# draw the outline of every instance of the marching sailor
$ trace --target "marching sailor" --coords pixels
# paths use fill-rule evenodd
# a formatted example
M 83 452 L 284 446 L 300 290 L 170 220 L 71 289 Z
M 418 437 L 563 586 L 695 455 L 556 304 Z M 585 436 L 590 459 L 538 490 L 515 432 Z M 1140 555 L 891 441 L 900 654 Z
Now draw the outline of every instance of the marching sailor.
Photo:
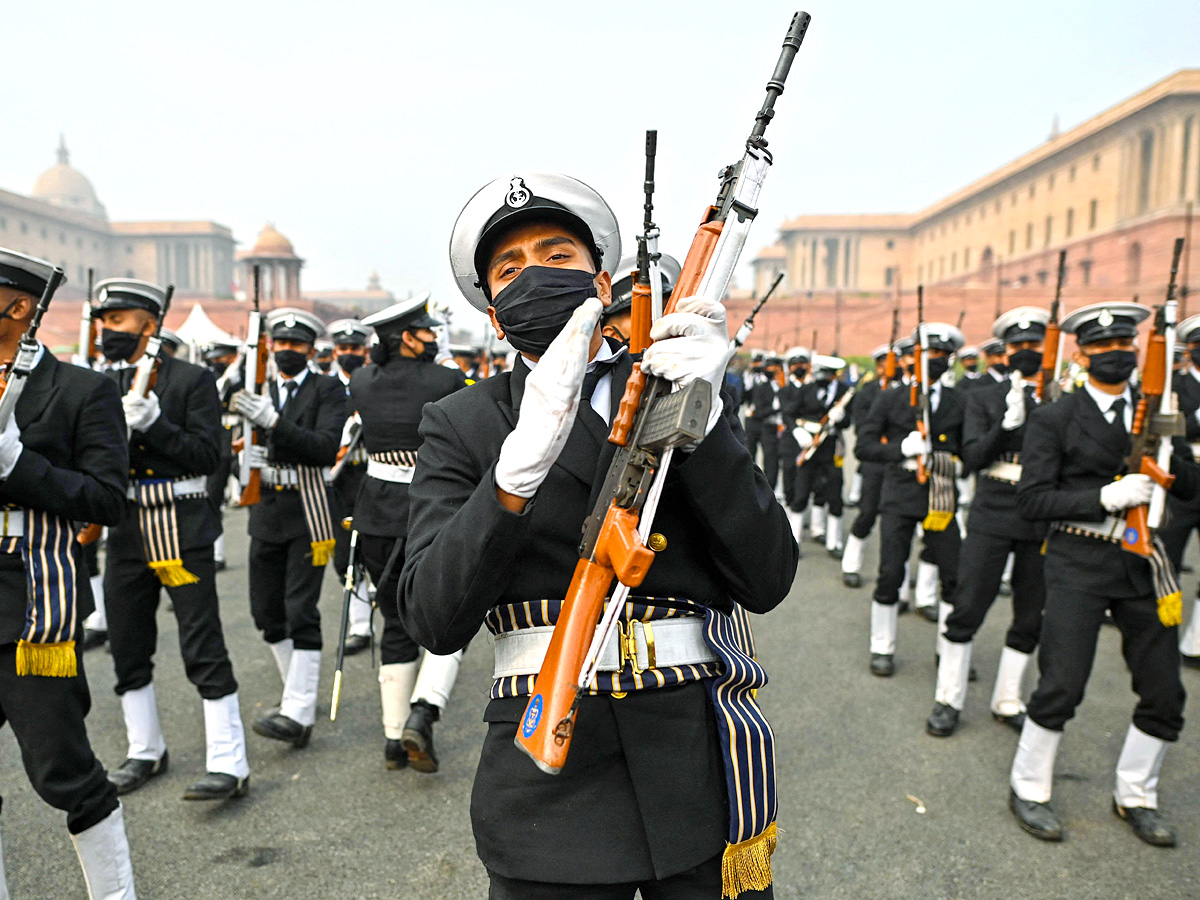
M 995 384 L 1005 382 L 1009 368 L 1006 358 L 1006 348 L 1003 340 L 996 338 L 991 338 L 980 346 L 983 357 L 985 368 L 976 378 L 964 382 L 963 387 L 968 390 L 985 387 Z
M 779 481 L 780 463 L 780 433 L 782 429 L 779 394 L 783 384 L 783 371 L 784 360 L 778 354 L 768 353 L 763 358 L 761 376 L 750 392 L 750 408 L 747 419 L 758 421 L 752 426 L 748 421 L 747 430 L 753 428 L 762 451 L 763 464 L 761 468 L 777 497 L 782 498 Z
M 704 678 L 724 670 L 705 635 L 704 621 L 724 622 L 734 600 L 761 614 L 777 605 L 789 590 L 798 557 L 785 514 L 737 436 L 735 410 L 716 395 L 704 438 L 675 457 L 648 541 L 659 556 L 625 611 L 631 635 L 656 633 L 656 660 L 643 648 L 608 670 L 580 705 L 573 752 L 559 775 L 547 776 L 513 744 L 529 690 L 579 556 L 579 535 L 616 448 L 605 440 L 633 362 L 623 348 L 602 338 L 597 324 L 621 250 L 615 215 L 594 189 L 566 175 L 527 174 L 488 183 L 463 209 L 452 232 L 451 263 L 460 289 L 521 354 L 511 371 L 424 408 L 399 600 L 401 619 L 414 638 L 436 653 L 460 650 L 485 621 L 496 635 L 542 626 L 521 641 L 496 640 L 497 677 L 485 716 L 489 726 L 474 786 L 472 814 L 477 850 L 489 873 L 492 899 L 600 895 L 588 885 L 608 885 L 606 896 L 716 896 L 753 882 L 742 898 L 769 896 L 769 852 L 774 842 L 773 790 L 726 788 L 726 747 L 749 769 L 772 773 L 770 731 L 742 683 L 754 734 L 740 730 L 724 745 L 720 730 L 737 717 L 712 712 Z M 658 341 L 643 355 L 643 365 L 683 386 L 699 378 L 720 390 L 731 348 L 722 306 L 688 298 L 653 327 Z M 738 650 L 738 664 L 762 672 Z
M 781 408 L 786 430 L 791 434 L 796 450 L 796 455 L 782 454 L 784 467 L 794 469 L 793 492 L 787 499 L 791 509 L 802 514 L 811 496 L 813 503 L 809 533 L 814 541 L 823 541 L 829 554 L 836 557 L 842 553 L 843 473 L 839 447 L 841 440 L 840 426 L 846 419 L 845 404 L 837 406 L 850 388 L 837 375 L 846 365 L 840 357 L 815 354 L 812 358 L 812 381 L 799 387 L 790 397 L 781 396 Z M 797 466 L 798 456 L 813 444 L 827 416 L 831 429 L 820 445 L 802 466 Z
M 1005 382 L 987 384 L 968 393 L 963 429 L 962 457 L 965 469 L 978 474 L 977 490 L 970 505 L 970 526 L 962 546 L 957 587 L 942 644 L 933 712 L 925 725 L 928 733 L 942 738 L 953 734 L 966 697 L 973 639 L 997 595 L 1009 555 L 1013 556 L 1013 619 L 1002 651 L 991 703 L 992 716 L 1020 731 L 1024 721 L 1020 685 L 1031 654 L 1037 646 L 1045 597 L 1041 548 L 1046 535 L 1046 523 L 1024 520 L 1017 509 L 1016 486 L 1022 473 L 1021 452 L 1027 415 L 1037 404 L 1033 378 L 1040 372 L 1048 312 L 1032 307 L 1021 307 L 1002 314 L 994 323 L 993 333 L 1005 343 L 1010 373 Z
M 366 472 L 367 453 L 361 438 L 350 447 L 351 435 L 361 424 L 353 412 L 353 404 L 349 404 L 348 411 L 352 413 L 347 420 L 340 443 L 339 456 L 342 466 L 333 487 L 337 510 L 335 522 L 351 514 Z M 346 318 L 331 322 L 327 328 L 336 353 L 332 374 L 336 376 L 349 397 L 351 375 L 368 361 L 372 329 L 355 319 Z M 371 609 L 367 583 L 360 579 L 356 584 L 351 601 L 348 633 L 345 645 L 345 655 L 353 655 L 369 648 L 372 634 Z M 340 580 L 344 579 L 346 568 L 350 564 L 349 553 L 350 534 L 345 528 L 336 528 L 336 545 L 334 559 L 334 570 Z
M 335 347 L 332 341 L 326 338 L 320 338 L 314 343 L 315 353 L 309 365 L 314 371 L 328 375 L 333 373 Z
M 750 352 L 750 361 L 743 376 L 743 388 L 741 404 L 745 409 L 743 421 L 744 440 L 752 459 L 757 461 L 763 427 L 763 418 L 753 406 L 753 389 L 766 378 L 764 363 L 766 355 L 765 351 L 753 348 Z
M 335 533 L 332 518 L 333 497 L 325 477 L 335 461 L 346 418 L 346 392 L 338 380 L 310 369 L 316 342 L 326 328 L 317 316 L 294 307 L 272 310 L 265 319 L 278 375 L 268 380 L 269 392 L 260 395 L 243 390 L 233 396 L 234 409 L 267 433 L 265 444 L 249 446 L 252 467 L 261 469 L 262 493 L 260 502 L 250 508 L 249 588 L 252 617 L 272 652 L 284 683 L 280 706 L 252 723 L 257 734 L 301 748 L 307 745 L 315 721 L 322 641 L 318 603 L 326 564 L 334 557 Z
M 439 769 L 431 731 L 446 705 L 457 676 L 462 650 L 443 657 L 430 653 L 418 664 L 419 647 L 400 622 L 396 601 L 409 515 L 409 486 L 422 440 L 418 432 L 423 407 L 467 386 L 461 370 L 435 364 L 436 340 L 434 329 L 444 324 L 428 311 L 428 291 L 366 318 L 363 324 L 374 328 L 379 340 L 372 356 L 377 364 L 360 369 L 351 379 L 352 402 L 362 420 L 363 445 L 370 456 L 353 510 L 353 525 L 358 534 L 358 551 L 374 583 L 384 621 L 379 679 L 385 741 L 385 764 L 393 770 L 407 766 L 428 774 Z
M 778 393 L 780 417 L 785 426 L 779 436 L 779 455 L 782 460 L 781 475 L 784 504 L 798 546 L 802 542 L 803 521 L 805 505 L 793 510 L 791 503 L 794 494 L 797 468 L 795 464 L 801 448 L 794 434 L 799 408 L 801 390 L 807 382 L 812 353 L 808 348 L 797 346 L 783 352 L 785 383 Z
M 861 483 L 858 511 L 847 538 L 841 562 L 843 585 L 853 588 L 860 587 L 865 543 L 877 519 L 886 464 L 859 460 L 858 473 Z M 861 384 L 850 404 L 850 413 L 857 439 L 871 407 L 883 392 L 889 346 L 885 344 L 874 349 L 871 355 L 875 365 L 875 377 Z M 897 371 L 893 381 L 900 377 Z
M 223 341 L 217 341 L 206 347 L 202 354 L 204 363 L 214 375 L 221 407 L 221 421 L 223 428 L 221 439 L 221 461 L 217 470 L 207 478 L 207 491 L 211 503 L 223 513 L 234 463 L 233 444 L 235 432 L 240 429 L 241 419 L 229 408 L 232 395 L 241 387 L 243 378 L 242 368 L 238 364 L 239 345 Z M 216 570 L 221 571 L 226 568 L 224 529 L 214 544 L 214 559 Z
M 8 723 L 16 736 L 31 785 L 45 802 L 65 813 L 91 900 L 136 900 L 130 855 L 118 793 L 91 749 L 84 720 L 92 705 L 79 642 L 84 617 L 91 611 L 91 595 L 80 545 L 74 540 L 74 521 L 116 525 L 124 515 L 127 457 L 125 420 L 116 386 L 110 378 L 81 367 L 62 364 L 41 344 L 9 425 L 0 432 L 0 500 L 5 507 L 0 545 L 0 621 L 4 630 L 0 653 L 0 724 Z M 0 248 L 0 360 L 12 361 L 53 270 L 51 263 Z M 0 853 L 0 898 L 8 896 Z
M 179 645 L 187 676 L 203 698 L 208 774 L 185 791 L 184 800 L 213 800 L 245 795 L 249 772 L 236 683 L 223 636 L 216 583 L 214 544 L 222 529 L 218 511 L 208 500 L 206 478 L 220 466 L 221 418 L 216 383 L 210 370 L 161 354 L 152 389 L 142 398 L 131 391 L 138 361 L 144 355 L 165 303 L 165 292 L 157 285 L 125 278 L 99 281 L 94 314 L 102 323 L 101 350 L 111 362 L 129 364 L 111 372 L 121 391 L 129 439 L 130 484 L 123 519 L 109 530 L 105 574 L 109 638 L 129 743 L 127 758 L 110 776 L 121 794 L 136 790 L 167 769 L 168 753 L 159 718 L 153 678 L 153 662 L 158 636 L 156 615 L 163 589 L 168 590 L 179 629 Z
M 1137 395 L 1128 382 L 1137 365 L 1137 325 L 1150 315 L 1150 308 L 1129 302 L 1107 302 L 1079 308 L 1061 322 L 1062 332 L 1077 337 L 1075 361 L 1088 370 L 1085 386 L 1029 414 L 1022 450 L 1022 474 L 1017 490 L 1018 510 L 1028 520 L 1051 523 L 1044 559 L 1046 599 L 1039 649 L 1040 678 L 1031 699 L 1011 772 L 1010 805 L 1023 829 L 1044 840 L 1062 840 L 1064 829 L 1050 804 L 1055 759 L 1064 728 L 1082 699 L 1095 656 L 1099 629 L 1108 610 L 1121 633 L 1123 653 L 1138 699 L 1117 765 L 1113 809 L 1143 841 L 1160 846 L 1174 846 L 1175 833 L 1157 808 L 1159 774 L 1167 748 L 1182 730 L 1185 694 L 1180 678 L 1177 626 L 1181 610 L 1179 589 L 1158 537 L 1150 559 L 1122 549 L 1126 510 L 1149 502 L 1154 484 L 1147 474 L 1124 474 Z M 1187 502 L 1197 493 L 1197 469 L 1179 443 L 1171 463 L 1175 481 L 1170 493 Z
M 983 376 L 978 370 L 979 356 L 979 348 L 973 345 L 963 347 L 955 356 L 963 367 L 963 376 L 954 386 L 966 388 Z
M 636 253 L 624 257 L 616 270 L 619 275 L 612 283 L 612 303 L 604 309 L 601 316 L 601 329 L 604 337 L 613 339 L 624 346 L 628 346 L 632 327 L 632 306 L 633 284 L 638 264 Z M 677 259 L 667 254 L 661 254 L 659 262 L 662 281 L 662 297 L 664 304 L 669 299 L 682 268 Z
M 1200 461 L 1200 361 L 1200 315 L 1190 317 L 1179 324 L 1177 331 L 1177 348 L 1186 346 L 1185 365 L 1173 381 L 1179 411 L 1183 415 L 1186 428 L 1186 437 L 1192 448 L 1193 459 Z M 1200 497 L 1185 502 L 1170 494 L 1167 501 L 1167 518 L 1159 532 L 1168 556 L 1177 572 L 1182 570 L 1184 555 L 1192 535 L 1200 530 Z M 1188 624 L 1182 635 L 1180 646 L 1182 664 L 1190 668 L 1200 668 L 1200 596 L 1194 602 Z
M 964 401 L 961 393 L 941 382 L 951 355 L 964 341 L 957 327 L 943 323 L 926 323 L 920 327 L 926 344 L 923 348 L 928 367 L 930 435 L 920 434 L 918 408 L 911 405 L 910 390 L 885 390 L 875 402 L 859 430 L 856 454 L 861 461 L 887 463 L 881 497 L 881 536 L 879 570 L 871 610 L 870 669 L 873 674 L 887 678 L 894 673 L 898 607 L 913 535 L 918 525 L 923 525 L 924 554 L 936 566 L 947 608 L 955 590 L 961 538 L 954 514 L 956 507 L 955 477 L 960 451 Z M 928 478 L 924 484 L 918 479 L 919 466 L 926 466 Z

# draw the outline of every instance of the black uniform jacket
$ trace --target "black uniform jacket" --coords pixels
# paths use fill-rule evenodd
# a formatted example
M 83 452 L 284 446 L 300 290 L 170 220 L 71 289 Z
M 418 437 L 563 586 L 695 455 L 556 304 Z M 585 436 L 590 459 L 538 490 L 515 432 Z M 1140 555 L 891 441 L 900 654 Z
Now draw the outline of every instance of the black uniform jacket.
M 793 429 L 799 426 L 801 420 L 820 422 L 836 402 L 842 398 L 849 387 L 842 381 L 835 382 L 835 391 L 833 403 L 827 403 L 825 399 L 828 395 L 830 382 L 796 385 L 790 381 L 779 393 L 781 415 L 785 428 L 780 443 L 780 456 L 789 464 L 794 465 L 801 449 L 793 434 Z M 806 465 L 828 463 L 833 461 L 837 444 L 836 428 L 833 433 L 829 434 Z
M 880 378 L 874 378 L 868 381 L 860 382 L 855 395 L 849 402 L 848 419 L 857 430 L 866 419 L 872 405 L 883 391 Z
M 275 465 L 329 467 L 335 463 L 347 415 L 347 400 L 345 388 L 338 379 L 309 370 L 295 393 L 282 410 L 278 421 L 267 437 L 267 444 L 270 462 Z M 260 502 L 250 508 L 249 533 L 252 537 L 278 543 L 308 536 L 308 529 L 297 489 L 279 490 L 263 485 Z M 276 378 L 268 381 L 270 397 L 278 408 L 278 388 Z
M 476 777 L 472 810 L 478 853 L 486 866 L 508 876 L 542 881 L 612 883 L 665 877 L 695 866 L 723 851 L 729 823 L 723 769 L 706 688 L 695 682 L 680 687 L 632 692 L 620 699 L 604 695 L 583 699 L 570 757 L 560 775 L 546 776 L 512 743 L 525 698 L 492 700 L 484 717 L 490 724 Z M 407 632 L 433 652 L 445 654 L 463 647 L 477 631 L 488 610 L 498 605 L 564 597 L 576 565 L 582 524 L 598 496 L 613 452 L 603 420 L 584 402 L 555 466 L 521 515 L 504 510 L 495 496 L 494 467 L 502 445 L 517 421 L 528 368 L 519 362 L 513 372 L 483 381 L 425 408 L 420 431 L 423 440 L 412 486 L 407 553 L 397 600 Z M 798 552 L 783 511 L 735 431 L 733 404 L 726 402 L 724 416 L 694 452 L 676 457 L 653 526 L 667 541 L 637 595 L 687 598 L 729 612 L 735 600 L 756 614 L 771 610 L 785 597 L 795 574 Z M 611 403 L 615 411 L 632 365 L 627 355 L 613 369 Z
M 393 354 L 385 364 L 362 367 L 353 374 L 350 385 L 352 401 L 363 422 L 363 440 L 369 454 L 397 450 L 417 450 L 422 442 L 419 432 L 423 407 L 466 387 L 466 379 L 461 370 Z M 354 525 L 360 533 L 391 537 L 406 535 L 409 511 L 409 485 L 368 477 L 363 480 L 354 505 Z
M 923 485 L 918 482 L 916 472 L 901 467 L 905 459 L 899 447 L 904 438 L 916 428 L 917 412 L 910 404 L 911 396 L 908 384 L 881 392 L 859 429 L 855 451 L 860 461 L 887 463 L 881 497 L 880 512 L 923 519 L 928 511 L 928 483 Z M 964 410 L 963 394 L 942 384 L 937 409 L 931 413 L 931 442 L 934 450 L 960 456 Z
M 777 395 L 782 389 L 778 387 L 774 379 L 768 376 L 763 376 L 762 380 L 752 386 L 749 393 L 750 408 L 748 414 L 750 418 L 763 419 L 775 413 L 774 404 Z
M 1031 521 L 1022 517 L 1017 509 L 1016 486 L 987 476 L 983 472 L 994 462 L 1017 455 L 1016 462 L 1023 462 L 1021 455 L 1026 425 L 1007 432 L 1001 426 L 1007 407 L 1007 395 L 1012 383 L 1005 381 L 984 386 L 968 393 L 964 418 L 962 457 L 965 470 L 977 473 L 975 494 L 970 509 L 968 530 L 1018 540 L 1041 540 L 1046 536 L 1047 523 Z M 1026 422 L 1037 404 L 1031 395 L 1032 387 L 1027 387 L 1025 393 Z
M 163 354 L 153 392 L 159 399 L 160 417 L 144 432 L 134 431 L 129 442 L 129 473 L 131 479 L 161 478 L 172 479 L 213 474 L 221 463 L 223 435 L 220 404 L 213 374 L 210 370 Z M 177 499 L 175 504 L 181 550 L 195 549 L 212 544 L 221 533 L 220 512 L 207 497 Z M 129 500 L 123 522 L 109 533 L 109 551 L 128 556 L 140 556 L 143 552 L 136 504 Z M 112 372 L 123 395 L 129 391 L 135 376 L 135 367 L 127 367 Z
M 111 379 L 87 369 L 59 362 L 47 349 L 31 373 L 14 413 L 24 448 L 10 476 L 0 484 L 0 503 L 47 511 L 81 523 L 116 525 L 124 514 L 128 453 L 124 416 L 117 387 Z M 16 642 L 23 631 L 27 599 L 25 568 L 20 553 L 0 555 L 0 643 Z M 77 574 L 77 631 L 94 607 L 81 546 L 73 540 L 71 544 Z
M 1123 425 L 1109 424 L 1086 389 L 1082 387 L 1048 405 L 1035 410 L 1027 421 L 1022 456 L 1023 475 L 1017 489 L 1019 512 L 1027 519 L 1044 522 L 1063 520 L 1103 522 L 1108 514 L 1100 502 L 1100 488 L 1127 471 L 1126 458 L 1132 447 Z M 1052 529 L 1047 540 L 1046 561 L 1048 572 L 1052 565 L 1067 566 L 1079 590 L 1112 597 L 1146 596 L 1153 593 L 1150 565 L 1143 557 L 1122 550 L 1119 545 L 1091 537 L 1065 534 Z M 1197 469 L 1183 443 L 1177 443 L 1171 469 L 1177 478 L 1170 495 L 1190 501 L 1197 492 Z M 1133 391 L 1134 404 L 1139 396 Z

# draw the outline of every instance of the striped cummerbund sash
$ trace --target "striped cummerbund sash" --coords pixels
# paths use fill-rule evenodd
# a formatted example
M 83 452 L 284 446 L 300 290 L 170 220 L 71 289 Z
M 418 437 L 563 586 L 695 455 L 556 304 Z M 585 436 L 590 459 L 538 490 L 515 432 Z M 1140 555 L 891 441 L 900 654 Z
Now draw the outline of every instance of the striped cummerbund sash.
M 138 510 L 138 518 L 147 564 L 158 577 L 164 586 L 175 587 L 198 582 L 198 578 L 183 567 L 175 500 L 175 483 L 170 479 L 145 479 L 130 483 Z
M 701 680 L 707 690 L 712 704 L 724 762 L 730 810 L 728 842 L 722 861 L 723 896 L 734 897 L 746 890 L 765 890 L 772 882 L 771 857 L 777 842 L 774 735 L 756 700 L 756 690 L 767 683 L 767 674 L 753 657 L 753 644 L 745 614 L 737 618 L 681 598 L 639 597 L 627 602 L 623 617 L 624 624 L 703 615 L 705 640 L 719 662 L 639 670 L 631 660 L 619 672 L 601 673 L 589 694 L 606 693 L 618 699 L 630 691 L 662 688 Z M 541 600 L 494 607 L 484 619 L 489 630 L 496 635 L 527 628 L 554 626 L 561 608 L 562 600 Z M 518 675 L 493 681 L 491 699 L 527 696 L 533 691 L 536 675 Z
M 390 450 L 388 451 L 374 452 L 369 454 L 369 459 L 384 464 L 396 466 L 415 467 L 419 450 Z
M 929 458 L 929 499 L 928 511 L 922 526 L 928 531 L 944 531 L 953 519 L 956 506 L 956 461 L 951 453 L 943 451 L 934 451 Z

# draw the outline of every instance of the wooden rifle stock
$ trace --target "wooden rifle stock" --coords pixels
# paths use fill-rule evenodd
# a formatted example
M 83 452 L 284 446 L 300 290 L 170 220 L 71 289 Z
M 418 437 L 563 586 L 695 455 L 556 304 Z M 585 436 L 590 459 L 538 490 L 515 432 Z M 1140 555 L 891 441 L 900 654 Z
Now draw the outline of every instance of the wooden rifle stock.
M 252 350 L 255 355 L 255 372 L 254 383 L 246 386 L 254 394 L 261 395 L 265 384 L 268 358 L 268 351 L 263 319 L 260 310 L 260 291 L 261 279 L 259 266 L 255 265 L 253 269 L 254 292 L 253 297 L 254 310 L 251 314 L 252 329 L 256 329 L 254 336 L 256 342 Z M 245 478 L 245 483 L 238 503 L 240 507 L 253 506 L 261 501 L 261 469 L 250 469 Z M 243 452 L 248 453 L 250 447 L 260 443 L 259 429 L 251 426 L 243 437 Z M 248 426 L 248 420 L 244 420 Z

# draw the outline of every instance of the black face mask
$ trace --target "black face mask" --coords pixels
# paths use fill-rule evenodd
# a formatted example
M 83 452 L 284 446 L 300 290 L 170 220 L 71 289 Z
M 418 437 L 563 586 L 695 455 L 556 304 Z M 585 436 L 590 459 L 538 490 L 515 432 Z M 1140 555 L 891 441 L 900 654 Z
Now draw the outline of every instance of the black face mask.
M 904 370 L 907 374 L 911 376 L 915 375 L 915 362 L 909 363 L 904 366 Z
M 1043 352 L 1027 348 L 1013 352 L 1009 354 L 1009 363 L 1010 367 L 1017 370 L 1025 377 L 1030 377 L 1037 373 L 1042 367 L 1043 361 Z
M 1003 362 L 997 362 L 988 367 L 993 370 L 998 374 L 1002 375 L 1007 374 L 1011 369 L 1010 364 Z
M 351 353 L 337 355 L 337 361 L 342 370 L 348 375 L 363 365 L 366 361 L 364 357 Z
M 137 333 L 132 333 L 103 328 L 101 336 L 101 350 L 106 359 L 115 362 L 128 360 L 136 351 L 141 339 L 141 335 Z
M 1200 347 L 1197 347 L 1190 350 L 1189 357 L 1194 366 L 1200 367 Z
M 437 352 L 437 345 L 433 342 L 422 342 L 423 348 L 421 352 L 416 355 L 415 359 L 421 362 L 432 363 L 436 360 Z
M 928 359 L 928 380 L 935 381 L 942 377 L 948 369 L 949 361 L 948 356 Z
M 208 367 L 217 378 L 219 378 L 224 374 L 228 367 L 228 363 L 222 362 L 209 362 Z
M 496 318 L 510 344 L 520 352 L 541 356 L 566 324 L 574 310 L 590 297 L 598 296 L 593 275 L 582 270 L 534 266 L 526 268 L 493 299 Z
M 274 359 L 280 372 L 286 376 L 293 377 L 297 375 L 305 369 L 308 359 L 307 354 L 288 349 L 284 349 L 274 352 Z
M 332 360 L 317 360 L 316 365 L 321 372 L 328 373 L 332 366 Z
M 1122 383 L 1128 380 L 1137 366 L 1137 351 L 1116 349 L 1095 354 L 1088 358 L 1088 369 L 1089 375 L 1101 383 L 1113 385 Z
M 791 369 L 791 375 L 798 380 L 803 380 L 807 373 L 807 368 L 804 366 L 796 366 Z

